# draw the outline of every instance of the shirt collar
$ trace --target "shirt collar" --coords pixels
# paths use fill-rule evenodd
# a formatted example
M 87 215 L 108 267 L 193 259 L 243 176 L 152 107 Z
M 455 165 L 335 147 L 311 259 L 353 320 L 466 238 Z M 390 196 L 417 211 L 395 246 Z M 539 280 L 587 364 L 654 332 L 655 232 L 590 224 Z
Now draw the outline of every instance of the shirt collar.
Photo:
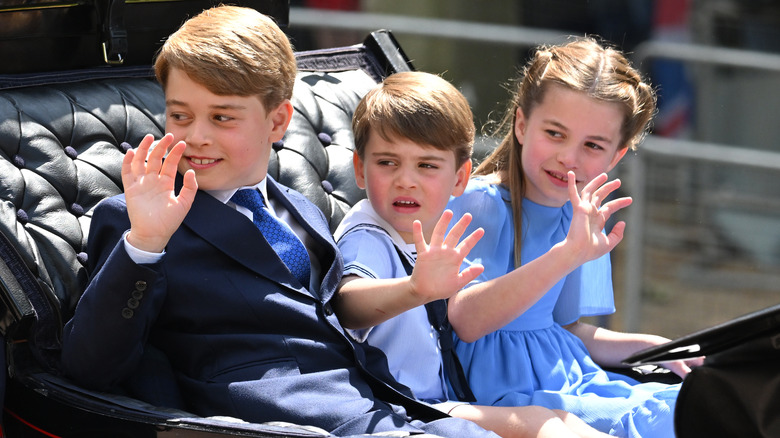
M 259 190 L 263 197 L 266 206 L 270 205 L 269 202 L 267 192 L 267 178 L 265 178 L 255 185 L 251 186 L 243 186 L 238 188 L 223 190 L 211 190 L 206 192 L 218 200 L 223 203 L 227 203 L 231 198 L 238 190 L 247 189 L 255 189 Z

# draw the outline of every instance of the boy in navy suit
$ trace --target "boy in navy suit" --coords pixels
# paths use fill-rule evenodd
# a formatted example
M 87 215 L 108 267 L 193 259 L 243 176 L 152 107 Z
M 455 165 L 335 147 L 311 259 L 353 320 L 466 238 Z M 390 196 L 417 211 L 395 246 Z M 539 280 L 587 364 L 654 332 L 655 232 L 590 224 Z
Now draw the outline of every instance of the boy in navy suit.
M 343 263 L 322 213 L 302 195 L 278 184 L 266 174 L 272 143 L 282 138 L 292 115 L 291 95 L 296 71 L 295 59 L 287 38 L 270 19 L 251 9 L 226 6 L 209 9 L 188 21 L 166 41 L 155 62 L 155 72 L 166 93 L 166 134 L 154 147 L 151 135 L 144 138 L 136 150 L 128 151 L 121 167 L 125 193 L 101 203 L 94 212 L 88 243 L 91 280 L 64 332 L 62 361 L 65 372 L 84 386 L 108 390 L 133 378 L 149 351 L 161 351 L 171 363 L 186 408 L 202 416 L 230 416 L 253 422 L 282 421 L 319 427 L 337 435 L 394 431 L 425 432 L 445 436 L 495 436 L 470 422 L 449 417 L 411 398 L 411 392 L 391 378 L 384 360 L 367 360 L 375 352 L 354 345 L 344 333 L 330 305 L 342 275 Z M 277 244 L 260 228 L 264 220 L 281 220 L 281 229 L 298 236 Z M 302 262 L 297 270 L 284 254 L 303 242 Z M 256 200 L 247 204 L 237 193 Z

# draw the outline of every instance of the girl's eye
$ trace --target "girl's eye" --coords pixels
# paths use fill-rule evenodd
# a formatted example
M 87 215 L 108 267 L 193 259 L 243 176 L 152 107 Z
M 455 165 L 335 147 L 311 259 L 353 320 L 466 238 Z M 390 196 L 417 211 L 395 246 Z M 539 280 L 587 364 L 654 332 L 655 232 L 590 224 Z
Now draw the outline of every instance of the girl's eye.
M 558 138 L 562 137 L 562 134 L 560 132 L 553 130 L 546 130 L 547 135 L 551 136 L 549 137 L 554 137 Z

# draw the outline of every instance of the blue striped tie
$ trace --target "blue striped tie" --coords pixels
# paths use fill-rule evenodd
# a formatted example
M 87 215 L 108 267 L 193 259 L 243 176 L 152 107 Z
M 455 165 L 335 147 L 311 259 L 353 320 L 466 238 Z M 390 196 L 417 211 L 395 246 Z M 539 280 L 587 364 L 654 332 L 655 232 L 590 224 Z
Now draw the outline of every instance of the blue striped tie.
M 250 210 L 253 214 L 253 221 L 265 238 L 289 269 L 302 285 L 308 287 L 310 276 L 310 262 L 308 254 L 303 244 L 291 229 L 274 217 L 265 207 L 263 197 L 256 189 L 243 189 L 236 192 L 231 199 L 234 203 Z

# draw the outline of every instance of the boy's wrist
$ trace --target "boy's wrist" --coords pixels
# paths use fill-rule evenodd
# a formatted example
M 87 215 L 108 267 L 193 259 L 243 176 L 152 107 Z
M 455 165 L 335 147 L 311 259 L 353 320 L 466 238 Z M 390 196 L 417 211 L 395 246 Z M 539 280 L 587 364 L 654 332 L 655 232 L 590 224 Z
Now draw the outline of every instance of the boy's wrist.
M 125 239 L 127 243 L 136 249 L 144 252 L 151 253 L 161 254 L 164 250 L 167 244 L 167 240 L 162 240 L 157 238 L 153 239 L 143 239 L 132 233 L 132 230 L 125 234 Z

